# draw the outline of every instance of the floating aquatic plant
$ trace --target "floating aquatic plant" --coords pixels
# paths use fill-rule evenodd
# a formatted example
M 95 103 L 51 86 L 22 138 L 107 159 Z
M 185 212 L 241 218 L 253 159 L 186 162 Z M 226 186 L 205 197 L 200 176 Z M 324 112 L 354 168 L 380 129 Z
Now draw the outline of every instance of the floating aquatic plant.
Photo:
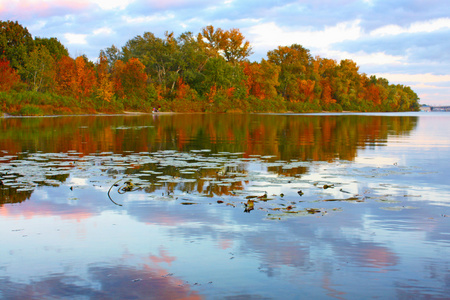
M 403 171 L 401 167 L 390 167 L 386 170 L 363 167 L 358 168 L 348 163 L 337 164 L 335 168 L 324 168 L 326 163 L 276 160 L 272 155 L 251 155 L 245 158 L 242 153 L 223 152 L 213 153 L 209 148 L 187 152 L 179 152 L 175 150 L 136 153 L 131 151 L 120 154 L 109 152 L 92 153 L 84 156 L 74 150 L 63 153 L 23 153 L 19 156 L 13 155 L 0 156 L 0 188 L 11 193 L 31 192 L 42 185 L 48 188 L 67 187 L 72 179 L 90 179 L 89 183 L 109 187 L 107 194 L 112 203 L 123 206 L 123 194 L 136 193 L 148 193 L 147 201 L 178 201 L 181 205 L 204 204 L 222 204 L 230 208 L 240 207 L 246 212 L 262 211 L 267 212 L 269 220 L 295 216 L 324 215 L 328 212 L 335 212 L 341 209 L 329 205 L 333 203 L 361 203 L 369 201 L 388 203 L 398 203 L 400 198 L 392 195 L 377 195 L 375 189 L 362 195 L 355 193 L 351 186 L 341 182 L 343 177 L 349 176 L 348 171 L 355 177 L 366 177 L 373 173 L 378 174 Z M 380 190 L 396 188 L 403 191 L 409 187 L 397 187 L 382 183 L 377 187 Z M 320 203 L 326 207 L 320 208 L 306 208 L 303 203 Z M 381 209 L 396 210 L 411 208 L 405 205 Z M 316 179 L 305 178 L 316 170 L 324 170 L 316 173 Z M 403 198 L 421 197 L 419 195 L 402 193 Z M 190 194 L 189 201 L 185 200 L 186 194 Z

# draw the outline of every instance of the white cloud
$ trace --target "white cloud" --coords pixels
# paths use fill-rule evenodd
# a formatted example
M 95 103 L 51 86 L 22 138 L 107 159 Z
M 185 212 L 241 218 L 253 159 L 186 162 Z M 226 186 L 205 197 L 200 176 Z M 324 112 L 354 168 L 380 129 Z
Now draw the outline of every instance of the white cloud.
M 423 74 L 394 74 L 384 73 L 380 73 L 378 74 L 374 74 L 378 77 L 383 77 L 393 81 L 400 82 L 423 83 L 436 83 L 449 82 L 450 84 L 450 75 L 434 75 L 429 73 Z
M 45 26 L 47 23 L 48 22 L 44 20 L 40 20 L 30 26 L 28 26 L 29 33 L 30 32 L 36 32 L 40 30 L 45 27 Z
M 445 90 L 449 90 L 449 87 L 445 87 L 433 85 L 432 84 L 418 83 L 420 84 L 416 84 L 410 85 L 412 89 L 428 89 Z
M 418 95 L 421 103 L 424 103 L 430 105 L 448 105 L 450 90 L 450 75 L 434 75 L 430 73 L 420 74 L 405 74 L 377 73 L 375 76 L 385 78 L 392 84 L 402 84 L 410 86 Z
M 64 36 L 67 41 L 68 44 L 87 44 L 86 37 L 88 36 L 85 34 L 79 34 L 69 33 L 65 33 Z
M 97 29 L 93 31 L 94 35 L 109 35 L 113 33 L 113 30 L 110 28 L 106 27 L 102 27 L 102 28 Z
M 322 30 L 314 30 L 309 27 L 295 30 L 281 27 L 273 22 L 264 23 L 253 26 L 248 29 L 248 31 L 252 37 L 252 44 L 256 47 L 261 47 L 265 48 L 269 47 L 273 49 L 279 46 L 288 46 L 295 43 L 300 44 L 307 48 L 313 48 L 324 49 L 328 48 L 331 44 L 348 40 L 356 40 L 362 36 L 362 30 L 360 26 L 360 20 L 354 20 L 352 21 L 339 23 L 334 26 L 327 26 Z
M 425 104 L 437 106 L 448 106 L 449 104 L 449 99 L 448 94 L 450 93 L 445 93 L 440 90 L 438 91 L 435 89 L 423 89 L 418 90 L 414 90 L 418 95 L 420 99 L 420 103 Z
M 364 37 L 364 33 L 360 25 L 361 20 L 354 20 L 352 21 L 339 23 L 334 26 L 328 26 L 321 30 L 314 30 L 310 28 L 306 28 L 302 30 L 292 30 L 283 28 L 272 22 L 259 24 L 251 27 L 247 30 L 252 37 L 251 41 L 255 48 L 274 49 L 279 46 L 288 46 L 295 43 L 299 44 L 308 49 L 310 49 L 313 56 L 317 54 L 323 57 L 334 59 L 338 61 L 345 59 L 351 59 L 359 65 L 398 65 L 405 64 L 406 59 L 402 56 L 386 54 L 385 52 L 367 53 L 363 51 L 352 53 L 341 51 L 333 50 L 333 43 L 340 43 L 346 41 L 356 40 Z
M 87 179 L 83 178 L 73 177 L 71 175 L 69 182 L 68 180 L 68 185 L 85 186 L 89 185 Z
M 328 58 L 332 58 L 338 61 L 344 59 L 350 59 L 357 63 L 357 65 L 398 65 L 405 64 L 405 57 L 401 56 L 390 55 L 383 52 L 367 53 L 363 51 L 359 51 L 354 53 L 344 52 L 329 50 L 323 51 L 323 56 Z
M 369 34 L 372 36 L 377 36 L 396 35 L 404 33 L 427 33 L 436 31 L 444 29 L 450 29 L 450 18 L 441 18 L 423 22 L 417 22 L 413 23 L 408 27 L 403 27 L 396 25 L 387 25 L 374 30 Z

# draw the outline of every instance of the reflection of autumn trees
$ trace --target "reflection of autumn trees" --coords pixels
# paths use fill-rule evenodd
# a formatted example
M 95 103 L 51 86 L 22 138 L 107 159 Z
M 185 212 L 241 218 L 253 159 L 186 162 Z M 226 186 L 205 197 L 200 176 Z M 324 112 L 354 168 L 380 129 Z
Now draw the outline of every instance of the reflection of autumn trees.
M 25 201 L 29 199 L 32 193 L 32 191 L 18 191 L 17 188 L 8 187 L 4 186 L 0 183 L 0 208 L 3 204 L 16 203 L 20 203 Z
M 386 144 L 390 135 L 400 135 L 409 134 L 414 128 L 417 121 L 416 117 L 359 116 L 352 115 L 326 116 L 302 115 L 233 115 L 183 114 L 181 115 L 162 115 L 156 118 L 144 116 L 38 118 L 22 119 L 9 118 L 0 120 L 0 155 L 5 163 L 10 163 L 17 159 L 26 159 L 29 153 L 65 153 L 72 152 L 65 161 L 64 167 L 76 168 L 76 159 L 87 155 L 109 153 L 128 155 L 137 153 L 148 154 L 163 150 L 174 150 L 178 153 L 207 149 L 202 156 L 220 159 L 220 155 L 227 155 L 227 163 L 232 162 L 232 155 L 250 160 L 257 156 L 259 161 L 274 162 L 278 160 L 287 161 L 331 161 L 335 159 L 352 160 L 356 157 L 358 149 Z M 160 189 L 168 191 L 180 190 L 208 195 L 229 195 L 234 191 L 242 190 L 245 184 L 244 179 L 233 180 L 239 173 L 244 174 L 248 171 L 244 165 L 228 166 L 222 165 L 222 169 L 214 168 L 198 168 L 194 173 L 184 172 L 183 168 L 157 163 L 143 165 L 131 161 L 126 172 L 131 175 L 143 171 L 153 171 L 143 178 L 151 185 L 145 189 L 150 192 Z M 20 192 L 5 187 L 1 190 L 7 202 L 20 202 L 29 198 L 30 193 Z M 284 176 L 294 176 L 304 174 L 308 170 L 303 167 L 287 168 L 270 166 L 268 171 Z M 46 178 L 63 182 L 68 178 L 68 173 L 58 174 Z M 157 173 L 172 176 L 173 180 L 161 181 L 158 177 Z M 165 157 L 159 157 L 159 161 L 164 162 Z
M 389 135 L 398 135 L 407 134 L 414 128 L 417 121 L 416 117 L 357 116 L 353 115 L 336 116 L 286 115 L 232 115 L 185 114 L 181 115 L 164 115 L 154 119 L 148 116 L 134 117 L 121 116 L 111 117 L 80 117 L 21 119 L 0 119 L 0 149 L 5 149 L 11 154 L 27 151 L 31 152 L 40 151 L 51 153 L 65 152 L 75 150 L 83 155 L 100 152 L 150 152 L 165 149 L 177 150 L 183 152 L 200 149 L 211 149 L 211 153 L 226 152 L 242 152 L 244 156 L 255 155 L 274 155 L 276 159 L 291 160 L 316 160 L 327 161 L 337 158 L 351 160 L 355 158 L 357 149 L 387 140 Z
M 243 190 L 244 188 L 242 179 L 240 179 L 238 174 L 245 174 L 248 172 L 242 167 L 225 167 L 222 172 L 217 168 L 201 168 L 191 174 L 182 173 L 180 169 L 172 166 L 161 167 L 154 164 L 145 166 L 132 172 L 143 171 L 157 171 L 165 175 L 172 176 L 173 180 L 167 181 L 163 181 L 158 178 L 159 175 L 140 176 L 141 179 L 151 184 L 145 187 L 145 192 L 152 193 L 159 189 L 164 190 L 169 193 L 172 193 L 176 190 L 180 190 L 186 192 L 194 192 L 205 196 L 222 195 L 230 195 L 235 191 Z M 183 179 L 188 179 L 193 181 L 183 181 Z
M 309 169 L 305 167 L 285 168 L 281 166 L 270 166 L 269 168 L 268 166 L 268 171 L 274 173 L 285 176 L 289 177 L 293 177 L 297 175 L 305 174 L 308 170 Z
M 0 119 L 0 155 L 5 163 L 13 164 L 14 160 L 26 160 L 30 153 L 71 153 L 64 161 L 64 168 L 76 168 L 76 160 L 84 156 L 116 154 L 127 156 L 131 154 L 152 155 L 157 162 L 140 164 L 138 157 L 129 161 L 125 173 L 131 175 L 144 171 L 150 171 L 142 179 L 149 183 L 145 191 L 152 192 L 161 189 L 170 192 L 177 190 L 200 193 L 206 196 L 217 195 L 230 195 L 235 191 L 243 190 L 248 170 L 245 164 L 256 157 L 258 161 L 270 162 L 283 161 L 331 161 L 335 159 L 352 160 L 356 157 L 358 149 L 386 144 L 390 135 L 406 135 L 414 128 L 417 121 L 417 117 L 401 117 L 338 115 L 317 116 L 311 115 L 240 115 L 182 114 L 178 115 L 162 115 L 154 119 L 148 116 L 80 117 L 18 119 Z M 200 168 L 186 172 L 185 168 L 163 163 L 167 157 L 151 154 L 161 150 L 174 150 L 175 154 L 203 150 L 200 157 L 210 157 L 218 167 Z M 268 171 L 283 176 L 298 176 L 308 171 L 305 167 L 285 168 L 281 166 L 268 166 Z M 16 191 L 5 187 L 1 190 L 7 202 L 19 202 L 28 199 L 30 194 Z M 46 179 L 65 182 L 70 172 L 48 175 Z M 233 156 L 244 159 L 233 166 Z M 173 178 L 169 180 L 161 180 L 158 176 L 162 174 Z M 221 161 L 223 155 L 228 158 Z M 46 162 L 51 163 L 51 157 Z

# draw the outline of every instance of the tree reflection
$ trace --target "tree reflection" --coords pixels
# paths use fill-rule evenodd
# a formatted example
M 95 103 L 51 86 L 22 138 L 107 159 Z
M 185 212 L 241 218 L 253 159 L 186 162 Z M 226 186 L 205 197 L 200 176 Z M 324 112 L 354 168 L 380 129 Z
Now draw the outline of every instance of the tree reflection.
M 82 155 L 110 151 L 115 153 L 134 152 L 150 152 L 165 149 L 170 149 L 184 152 L 197 149 L 211 149 L 212 153 L 224 152 L 243 152 L 247 155 L 273 155 L 279 159 L 288 160 L 295 159 L 328 161 L 336 158 L 351 160 L 355 158 L 357 149 L 379 141 L 385 141 L 389 135 L 400 135 L 409 134 L 417 125 L 417 117 L 342 115 L 328 115 L 324 116 L 310 115 L 248 115 L 178 114 L 176 115 L 164 115 L 153 118 L 146 116 L 98 116 L 24 119 L 10 118 L 0 119 L 0 149 L 12 153 L 43 151 L 47 153 L 66 152 L 73 149 Z
M 29 199 L 32 193 L 32 190 L 22 191 L 21 191 L 16 188 L 11 187 L 7 187 L 2 184 L 0 184 L 0 207 L 4 205 L 5 204 L 16 203 L 20 203 L 25 201 Z
M 11 169 L 18 168 L 25 173 L 15 175 L 9 181 L 19 184 L 27 175 L 23 167 L 29 159 L 36 172 L 42 175 L 44 179 L 34 180 L 33 186 L 48 185 L 57 185 L 66 181 L 73 170 L 82 169 L 89 173 L 101 166 L 110 166 L 109 170 L 101 167 L 101 174 L 114 177 L 120 174 L 130 175 L 147 172 L 139 175 L 146 182 L 145 191 L 152 193 L 162 188 L 169 194 L 177 190 L 200 193 L 205 196 L 230 195 L 237 191 L 243 190 L 248 177 L 249 165 L 255 160 L 258 164 L 267 163 L 267 172 L 286 177 L 298 177 L 308 172 L 308 168 L 304 166 L 286 166 L 290 162 L 315 161 L 354 160 L 358 149 L 385 144 L 389 136 L 409 134 L 417 125 L 417 117 L 409 117 L 345 115 L 250 115 L 177 114 L 154 117 L 144 116 L 98 116 L 47 118 L 0 118 L 0 162 L 4 163 L 0 171 L 0 180 L 12 174 Z M 19 202 L 29 198 L 31 192 L 22 192 L 2 185 L 3 202 Z M 215 160 L 213 168 L 205 168 L 199 158 L 188 155 L 200 153 L 204 159 Z M 169 159 L 185 163 L 181 168 L 178 164 L 163 163 Z M 173 150 L 177 155 L 159 154 L 161 150 Z M 149 163 L 142 163 L 142 157 L 150 157 L 154 160 Z M 160 175 L 169 176 L 171 180 L 161 180 Z M 189 157 L 176 157 L 184 153 Z M 119 172 L 117 166 L 125 166 Z M 190 163 L 196 166 L 189 170 Z M 232 161 L 239 160 L 237 164 Z

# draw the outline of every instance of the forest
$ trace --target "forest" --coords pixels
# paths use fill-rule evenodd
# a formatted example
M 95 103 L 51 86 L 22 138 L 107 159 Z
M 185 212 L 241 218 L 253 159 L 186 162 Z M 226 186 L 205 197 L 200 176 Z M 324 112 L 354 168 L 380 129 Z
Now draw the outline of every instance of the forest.
M 134 112 L 151 112 L 154 107 L 160 111 L 181 112 L 288 112 L 355 111 L 370 112 L 419 111 L 419 97 L 409 86 L 390 84 L 387 79 L 360 73 L 358 65 L 348 58 L 340 61 L 311 55 L 310 51 L 299 44 L 278 47 L 268 52 L 267 57 L 258 62 L 251 62 L 252 46 L 238 29 L 223 30 L 210 25 L 203 28 L 200 33 L 185 32 L 176 37 L 173 32 L 166 32 L 164 37 L 158 37 L 148 31 L 129 40 L 120 48 L 113 46 L 100 50 L 97 60 L 93 62 L 84 55 L 74 58 L 70 56 L 68 50 L 57 38 L 33 37 L 24 26 L 15 21 L 0 21 L 0 114 L 19 115 L 56 115 Z

